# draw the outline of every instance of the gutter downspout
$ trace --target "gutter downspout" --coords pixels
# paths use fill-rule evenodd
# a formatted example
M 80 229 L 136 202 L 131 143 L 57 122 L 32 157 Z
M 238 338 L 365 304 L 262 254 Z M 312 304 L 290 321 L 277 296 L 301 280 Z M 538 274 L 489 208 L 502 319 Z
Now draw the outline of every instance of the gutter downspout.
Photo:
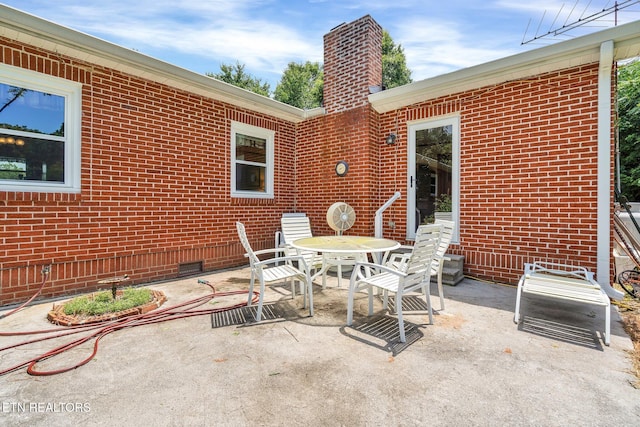
M 622 299 L 622 292 L 616 290 L 610 285 L 611 235 L 611 208 L 611 119 L 612 115 L 611 100 L 612 93 L 611 89 L 614 52 L 614 44 L 612 39 L 602 43 L 600 47 L 600 62 L 598 80 L 598 125 L 597 142 L 598 150 L 597 173 L 598 177 L 597 184 L 597 251 L 596 280 L 609 297 L 617 299 Z

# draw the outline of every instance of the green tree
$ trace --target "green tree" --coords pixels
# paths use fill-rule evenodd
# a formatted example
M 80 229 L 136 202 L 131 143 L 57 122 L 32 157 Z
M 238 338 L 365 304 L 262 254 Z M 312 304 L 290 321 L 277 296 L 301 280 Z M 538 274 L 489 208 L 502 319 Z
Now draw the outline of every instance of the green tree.
M 24 95 L 24 93 L 28 91 L 27 89 L 17 87 L 9 86 L 8 89 L 8 93 L 12 95 L 10 99 L 7 100 L 0 108 L 0 113 L 10 106 L 11 104 Z
M 274 98 L 278 101 L 304 109 L 309 109 L 321 106 L 323 102 L 323 86 L 324 80 L 322 64 L 307 61 L 303 63 L 290 62 L 284 71 L 283 75 L 274 92 Z M 391 88 L 404 85 L 412 82 L 411 71 L 407 68 L 404 50 L 401 45 L 396 45 L 388 32 L 384 29 L 382 44 L 382 83 L 385 88 Z M 221 64 L 219 73 L 206 73 L 206 75 L 236 86 L 246 89 L 265 96 L 270 96 L 270 85 L 252 76 L 245 71 L 245 65 L 236 61 L 235 65 Z
M 22 168 L 15 164 L 7 161 L 8 162 L 0 162 L 0 179 L 15 179 L 13 180 L 20 179 L 24 176 L 25 172 L 24 168 Z
M 323 99 L 323 70 L 321 64 L 308 62 L 302 63 L 289 63 L 275 91 L 274 98 L 279 101 L 304 109 L 314 108 L 322 105 Z M 407 68 L 405 54 L 401 45 L 396 45 L 386 29 L 383 33 L 382 50 L 382 82 L 386 89 L 407 84 L 412 82 L 411 71 Z
M 407 68 L 404 50 L 400 44 L 396 45 L 388 32 L 384 29 L 382 44 L 382 83 L 385 88 L 389 89 L 395 87 L 404 85 L 412 82 L 411 75 L 411 71 Z
M 309 109 L 321 106 L 323 98 L 323 70 L 321 64 L 308 61 L 304 63 L 290 62 L 284 72 L 282 77 L 275 90 L 274 97 L 278 101 L 303 109 Z
M 629 201 L 640 201 L 640 60 L 636 60 L 630 63 L 620 67 L 618 71 L 618 87 L 617 91 L 618 113 L 618 122 L 620 157 L 620 177 L 622 194 L 626 196 Z
M 235 65 L 221 64 L 219 73 L 206 73 L 206 75 L 236 86 L 264 96 L 270 96 L 270 85 L 266 82 L 263 83 L 259 78 L 254 77 L 245 71 L 245 65 L 238 62 Z

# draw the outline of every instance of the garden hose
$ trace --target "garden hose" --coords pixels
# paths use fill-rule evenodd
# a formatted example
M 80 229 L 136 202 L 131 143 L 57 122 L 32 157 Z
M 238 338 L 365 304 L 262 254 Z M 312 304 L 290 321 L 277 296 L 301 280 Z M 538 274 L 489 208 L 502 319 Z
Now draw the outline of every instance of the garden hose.
M 50 271 L 50 266 L 45 266 L 42 270 L 43 279 L 40 287 L 34 295 L 30 299 L 19 306 L 8 313 L 0 316 L 0 320 L 11 315 L 23 308 L 33 301 L 41 292 L 45 285 L 49 275 Z
M 13 372 L 26 366 L 28 374 L 36 376 L 45 376 L 63 373 L 80 367 L 92 360 L 97 354 L 100 340 L 111 333 L 126 328 L 153 324 L 175 319 L 181 319 L 203 315 L 209 315 L 242 307 L 247 304 L 239 303 L 230 306 L 211 309 L 199 309 L 197 308 L 217 297 L 247 294 L 247 290 L 216 293 L 215 289 L 208 281 L 199 279 L 197 283 L 206 285 L 211 289 L 211 293 L 170 307 L 154 310 L 146 313 L 129 316 L 102 324 L 79 325 L 66 328 L 60 328 L 32 331 L 0 332 L 0 336 L 23 336 L 43 334 L 51 334 L 40 338 L 30 340 L 0 348 L 0 352 L 26 345 L 80 333 L 89 332 L 86 336 L 76 339 L 48 351 L 36 357 L 18 364 L 12 367 L 0 370 L 0 376 Z M 67 367 L 46 371 L 37 370 L 37 363 L 54 357 L 91 340 L 95 340 L 91 354 L 84 359 Z M 29 301 L 3 317 L 12 314 L 33 300 L 39 293 L 41 288 Z M 257 303 L 259 293 L 255 291 L 252 303 Z

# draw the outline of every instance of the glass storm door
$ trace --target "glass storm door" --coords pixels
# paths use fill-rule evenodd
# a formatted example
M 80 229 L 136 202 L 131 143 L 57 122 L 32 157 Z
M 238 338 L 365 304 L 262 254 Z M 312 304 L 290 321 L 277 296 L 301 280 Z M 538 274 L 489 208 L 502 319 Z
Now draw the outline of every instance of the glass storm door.
M 458 171 L 459 135 L 459 118 L 455 116 L 414 123 L 409 126 L 408 192 L 407 233 L 407 238 L 411 239 L 415 238 L 415 231 L 420 224 L 431 223 L 437 218 L 450 219 L 457 221 L 458 215 L 458 188 L 459 175 Z M 457 241 L 457 228 L 456 233 L 453 240 Z

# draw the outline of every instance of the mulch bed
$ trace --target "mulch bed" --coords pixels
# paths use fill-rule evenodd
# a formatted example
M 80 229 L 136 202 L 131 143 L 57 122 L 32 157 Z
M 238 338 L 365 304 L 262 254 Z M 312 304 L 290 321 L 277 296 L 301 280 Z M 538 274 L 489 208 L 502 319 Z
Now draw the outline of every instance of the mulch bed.
M 617 304 L 621 316 L 624 329 L 629 335 L 633 343 L 634 350 L 630 355 L 634 365 L 634 371 L 636 378 L 635 387 L 640 389 L 640 301 L 625 298 L 625 300 Z

